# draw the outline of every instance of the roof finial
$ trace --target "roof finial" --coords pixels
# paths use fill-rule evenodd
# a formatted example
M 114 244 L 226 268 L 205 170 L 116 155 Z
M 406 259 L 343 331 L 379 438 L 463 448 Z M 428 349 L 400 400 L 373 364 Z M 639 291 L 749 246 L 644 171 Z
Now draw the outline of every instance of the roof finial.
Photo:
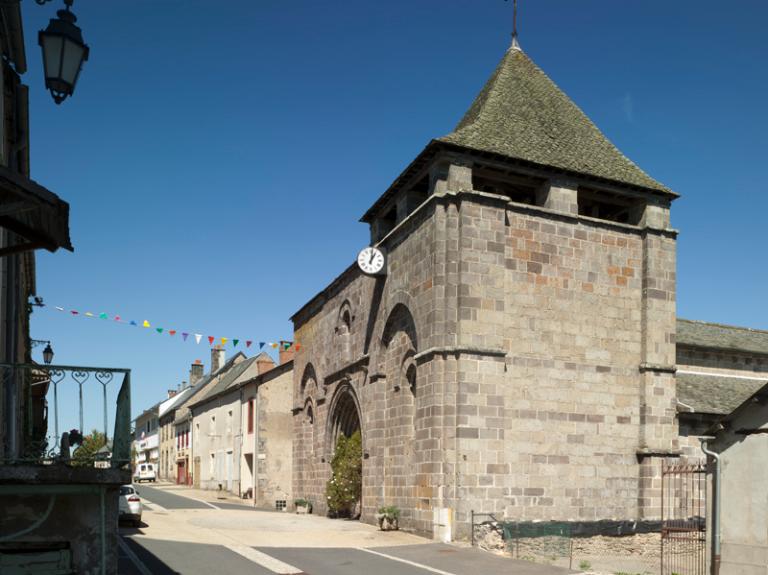
M 517 27 L 517 0 L 513 0 L 513 21 L 512 44 L 510 49 L 521 50 L 518 40 Z

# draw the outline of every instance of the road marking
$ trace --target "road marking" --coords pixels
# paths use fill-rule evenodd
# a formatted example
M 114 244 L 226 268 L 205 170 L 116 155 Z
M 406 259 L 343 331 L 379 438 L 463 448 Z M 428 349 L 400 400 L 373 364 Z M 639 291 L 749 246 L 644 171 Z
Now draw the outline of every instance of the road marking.
M 402 563 L 419 568 L 441 575 L 456 575 L 453 573 L 438 569 L 422 564 L 390 555 L 372 550 L 368 548 L 356 548 L 356 549 Z
M 189 497 L 187 498 L 201 503 L 202 503 L 211 507 L 218 510 L 221 510 L 221 508 L 207 501 L 199 499 Z
M 225 545 L 226 548 L 279 575 L 295 575 L 302 574 L 303 571 L 279 560 L 273 557 L 246 545 Z
M 120 547 L 128 558 L 132 561 L 142 575 L 152 575 L 152 573 L 143 563 L 124 541 L 122 536 L 118 536 L 118 543 Z

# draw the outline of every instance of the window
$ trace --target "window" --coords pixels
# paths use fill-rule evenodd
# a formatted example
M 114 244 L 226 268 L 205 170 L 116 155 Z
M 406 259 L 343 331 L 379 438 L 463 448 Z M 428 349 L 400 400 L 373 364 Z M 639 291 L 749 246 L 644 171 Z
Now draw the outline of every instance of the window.
M 216 419 L 214 415 L 213 414 L 210 418 L 210 423 L 209 434 L 213 434 L 215 430 L 215 423 Z
M 286 508 L 287 504 L 286 500 L 276 500 L 275 503 L 275 509 L 278 511 L 284 511 Z
M 196 422 L 194 437 L 195 442 L 199 441 L 199 436 L 200 424 Z
M 210 453 L 209 470 L 209 471 L 211 478 L 213 478 L 215 471 L 215 453 Z
M 232 432 L 232 426 L 233 414 L 232 410 L 228 410 L 227 420 L 227 424 L 226 431 L 227 429 L 227 434 L 231 434 Z
M 248 402 L 247 419 L 248 417 L 247 429 L 249 434 L 253 433 L 254 427 L 254 401 L 251 397 Z

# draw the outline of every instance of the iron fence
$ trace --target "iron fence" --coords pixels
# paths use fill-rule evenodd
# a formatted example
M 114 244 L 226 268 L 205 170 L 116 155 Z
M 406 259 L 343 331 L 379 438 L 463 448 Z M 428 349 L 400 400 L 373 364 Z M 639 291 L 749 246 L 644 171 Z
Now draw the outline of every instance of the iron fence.
M 21 400 L 9 410 L 16 421 L 14 432 L 19 431 L 15 445 L 7 446 L 0 462 L 5 465 L 66 463 L 72 465 L 92 464 L 99 462 L 97 466 L 114 468 L 129 465 L 131 460 L 130 399 L 130 369 L 79 366 L 0 363 L 0 381 L 3 389 L 13 388 Z M 87 436 L 86 415 L 90 420 L 98 419 L 91 429 L 97 429 L 105 435 L 103 448 L 84 457 L 78 457 L 78 449 L 70 450 L 68 445 L 71 438 L 73 449 L 79 437 Z M 86 414 L 85 400 L 95 387 L 101 398 L 101 408 L 95 418 L 91 406 Z M 60 416 L 63 412 L 70 418 L 77 413 L 78 428 L 69 433 L 60 429 Z M 60 407 L 60 392 L 66 389 L 69 399 Z M 119 385 L 114 405 L 109 402 L 108 396 Z M 110 413 L 113 418 L 113 429 L 109 429 Z

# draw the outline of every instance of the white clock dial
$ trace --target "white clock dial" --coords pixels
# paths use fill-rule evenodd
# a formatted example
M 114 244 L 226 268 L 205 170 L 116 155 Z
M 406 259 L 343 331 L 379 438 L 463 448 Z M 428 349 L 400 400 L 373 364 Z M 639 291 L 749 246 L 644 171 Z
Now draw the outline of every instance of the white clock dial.
M 362 271 L 367 274 L 379 274 L 384 270 L 385 262 L 385 258 L 384 254 L 381 250 L 374 247 L 367 247 L 359 252 L 357 260 L 359 266 Z

